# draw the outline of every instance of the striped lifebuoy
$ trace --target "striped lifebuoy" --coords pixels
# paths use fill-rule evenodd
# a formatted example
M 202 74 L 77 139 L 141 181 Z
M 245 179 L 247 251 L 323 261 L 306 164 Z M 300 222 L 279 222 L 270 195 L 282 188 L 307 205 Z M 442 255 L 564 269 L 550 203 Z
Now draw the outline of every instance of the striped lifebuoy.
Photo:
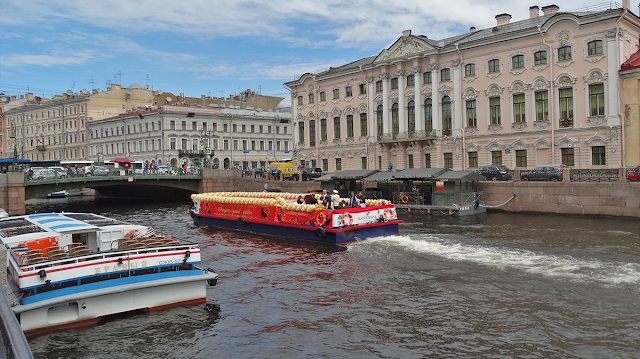
M 410 198 L 406 195 L 405 194 L 402 198 L 402 203 L 406 204 L 407 202 L 408 204 L 409 199 Z
M 350 213 L 346 213 L 342 215 L 341 219 L 344 225 L 347 226 L 351 226 L 353 223 L 353 217 Z
M 314 223 L 316 226 L 317 227 L 321 227 L 325 225 L 327 217 L 325 213 L 324 212 L 320 212 L 316 217 L 314 221 Z
M 392 208 L 386 208 L 383 213 L 386 220 L 389 221 L 393 219 L 394 215 L 392 210 L 390 209 Z

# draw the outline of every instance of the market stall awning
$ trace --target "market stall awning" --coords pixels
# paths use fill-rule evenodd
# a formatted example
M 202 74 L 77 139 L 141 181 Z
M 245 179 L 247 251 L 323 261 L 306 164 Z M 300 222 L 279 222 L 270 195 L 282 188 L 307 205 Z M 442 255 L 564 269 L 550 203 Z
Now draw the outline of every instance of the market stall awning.
M 433 178 L 437 180 L 457 181 L 461 182 L 482 181 L 486 179 L 481 175 L 474 171 L 447 171 Z
M 385 182 L 392 181 L 396 180 L 392 177 L 398 174 L 401 172 L 387 172 L 379 171 L 381 172 L 376 172 L 367 177 L 363 178 L 363 181 L 372 182 Z
M 400 172 L 393 174 L 393 177 L 397 180 L 420 180 L 427 181 L 431 180 L 435 177 L 440 175 L 448 171 L 444 168 L 413 168 L 411 169 L 406 169 Z
M 369 170 L 365 169 L 360 170 L 348 170 L 337 173 L 332 175 L 330 179 L 337 180 L 360 180 L 374 173 L 379 171 L 376 169 Z
M 321 182 L 326 182 L 332 180 L 331 176 L 335 175 L 333 174 L 326 174 L 322 176 L 314 179 L 314 181 Z

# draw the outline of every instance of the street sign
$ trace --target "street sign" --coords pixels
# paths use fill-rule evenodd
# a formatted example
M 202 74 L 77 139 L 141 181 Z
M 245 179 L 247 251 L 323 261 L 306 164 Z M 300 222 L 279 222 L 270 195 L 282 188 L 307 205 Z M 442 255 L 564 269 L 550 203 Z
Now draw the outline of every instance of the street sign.
M 248 151 L 243 151 L 244 154 L 247 154 L 251 152 L 247 150 Z
M 211 155 L 212 153 L 212 149 L 210 147 L 206 147 L 204 150 L 205 155 Z
M 285 154 L 289 154 L 291 152 L 289 151 L 284 151 Z M 295 155 L 295 150 L 294 153 Z
M 295 155 L 292 159 L 292 161 L 294 164 L 298 163 L 298 157 L 296 156 Z
M 268 153 L 269 155 L 274 154 L 274 151 L 268 151 Z
M 510 149 L 505 149 L 505 154 L 510 154 Z
M 297 155 L 297 150 L 293 150 L 293 154 L 296 155 Z

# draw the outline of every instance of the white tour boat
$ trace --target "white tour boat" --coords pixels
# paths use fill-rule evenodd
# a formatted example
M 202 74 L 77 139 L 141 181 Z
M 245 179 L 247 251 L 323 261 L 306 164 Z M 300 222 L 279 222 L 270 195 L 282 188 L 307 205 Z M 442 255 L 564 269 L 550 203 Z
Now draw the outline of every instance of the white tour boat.
M 35 335 L 56 330 L 94 324 L 103 317 L 120 313 L 142 310 L 158 310 L 176 306 L 206 302 L 206 285 L 216 285 L 218 276 L 213 270 L 195 267 L 202 257 L 197 244 L 157 235 L 151 227 L 129 224 L 102 216 L 88 213 L 47 213 L 0 218 L 0 239 L 7 249 L 8 299 L 26 335 Z

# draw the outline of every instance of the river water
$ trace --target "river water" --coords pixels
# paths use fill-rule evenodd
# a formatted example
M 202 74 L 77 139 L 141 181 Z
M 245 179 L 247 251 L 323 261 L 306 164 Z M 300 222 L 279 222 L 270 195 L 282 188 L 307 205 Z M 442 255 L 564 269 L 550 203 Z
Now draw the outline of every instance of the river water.
M 135 223 L 153 225 L 157 231 L 197 241 L 202 249 L 203 267 L 212 267 L 221 275 L 218 285 L 208 289 L 208 303 L 118 318 L 90 327 L 65 331 L 29 339 L 35 358 L 444 358 L 640 358 L 640 223 L 637 219 L 493 212 L 486 215 L 462 218 L 421 214 L 399 214 L 407 222 L 400 227 L 401 235 L 337 247 L 274 237 L 195 227 L 187 214 L 189 203 L 158 203 L 149 201 L 77 197 L 68 199 L 30 201 L 27 211 L 91 211 Z

